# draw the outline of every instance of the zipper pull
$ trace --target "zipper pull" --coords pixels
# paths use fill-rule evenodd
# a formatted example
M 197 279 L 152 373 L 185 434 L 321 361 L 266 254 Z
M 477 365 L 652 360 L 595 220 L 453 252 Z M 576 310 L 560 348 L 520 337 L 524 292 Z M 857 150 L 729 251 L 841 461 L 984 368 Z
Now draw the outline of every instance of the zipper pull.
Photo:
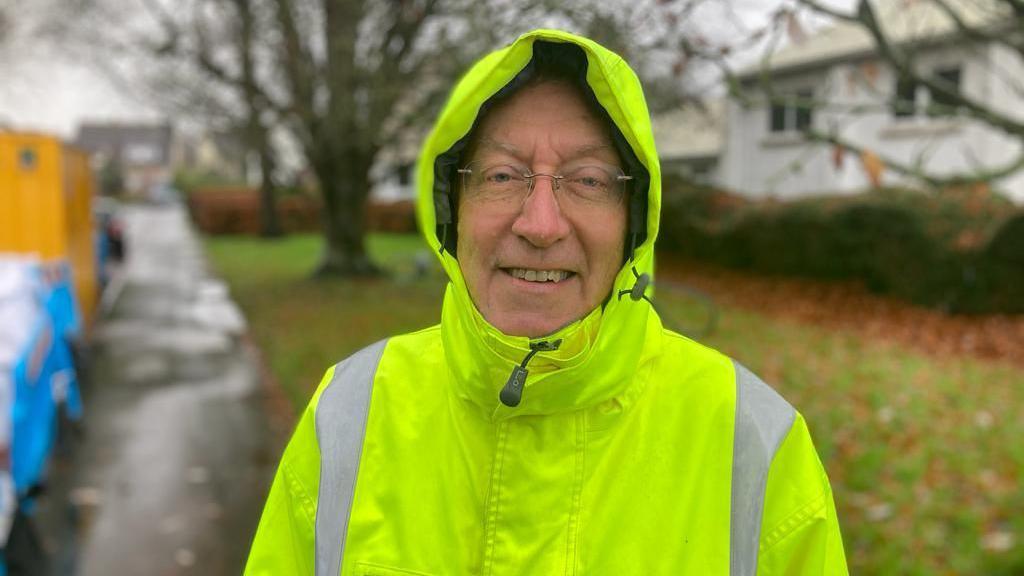
M 563 340 L 559 339 L 552 341 L 539 341 L 530 343 L 530 351 L 519 365 L 515 366 L 500 393 L 499 398 L 502 403 L 509 407 L 515 407 L 519 405 L 521 401 L 526 379 L 529 372 L 526 365 L 538 351 L 552 351 L 557 350 L 560 346 Z

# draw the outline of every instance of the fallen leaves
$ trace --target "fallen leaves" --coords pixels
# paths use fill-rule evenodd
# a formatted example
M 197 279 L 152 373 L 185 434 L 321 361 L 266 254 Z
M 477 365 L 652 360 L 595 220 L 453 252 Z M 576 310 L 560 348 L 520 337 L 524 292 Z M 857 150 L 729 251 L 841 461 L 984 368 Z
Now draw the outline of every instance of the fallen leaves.
M 659 277 L 663 280 L 688 284 L 708 293 L 717 300 L 774 317 L 855 333 L 875 340 L 900 344 L 933 356 L 961 355 L 994 360 L 1004 360 L 1024 367 L 1024 315 L 999 315 L 977 316 L 952 315 L 912 305 L 895 299 L 872 294 L 856 282 L 832 282 L 754 275 L 693 262 L 675 259 L 670 255 L 662 255 L 659 260 Z

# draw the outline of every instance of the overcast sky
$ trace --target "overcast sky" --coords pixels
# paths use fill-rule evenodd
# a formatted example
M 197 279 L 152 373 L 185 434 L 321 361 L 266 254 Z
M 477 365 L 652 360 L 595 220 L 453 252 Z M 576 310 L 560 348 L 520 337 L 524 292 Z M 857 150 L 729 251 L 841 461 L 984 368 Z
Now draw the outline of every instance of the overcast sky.
M 156 120 L 160 116 L 140 101 L 126 96 L 126 90 L 119 90 L 91 67 L 45 45 L 31 35 L 33 9 L 43 11 L 46 4 L 55 4 L 66 10 L 68 4 L 62 0 L 0 0 L 0 11 L 7 13 L 7 32 L 0 44 L 0 125 L 18 130 L 56 134 L 71 138 L 82 120 Z
M 113 87 L 100 75 L 83 65 L 69 62 L 56 58 L 50 58 L 40 63 L 22 63 L 12 67 L 9 63 L 0 61 L 0 75 L 4 80 L 0 85 L 0 124 L 22 131 L 35 131 L 55 134 L 68 138 L 73 136 L 78 124 L 84 120 L 155 120 L 160 117 L 141 103 L 125 96 Z

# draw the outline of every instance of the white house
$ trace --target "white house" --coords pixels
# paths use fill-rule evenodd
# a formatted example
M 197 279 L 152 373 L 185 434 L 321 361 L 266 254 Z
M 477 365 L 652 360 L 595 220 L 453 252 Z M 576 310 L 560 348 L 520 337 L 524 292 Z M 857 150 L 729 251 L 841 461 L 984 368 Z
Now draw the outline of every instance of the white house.
M 778 51 L 765 64 L 747 69 L 739 76 L 744 85 L 763 95 L 751 105 L 729 101 L 717 184 L 746 194 L 787 198 L 810 194 L 855 192 L 871 185 L 861 156 L 806 139 L 800 131 L 809 128 L 821 133 L 834 133 L 854 145 L 909 166 L 917 165 L 930 174 L 945 175 L 1001 167 L 1021 155 L 1021 142 L 979 122 L 968 120 L 961 112 L 950 116 L 929 115 L 929 106 L 946 104 L 941 97 L 929 93 L 926 87 L 904 84 L 877 54 L 873 39 L 857 24 L 841 23 Z M 955 23 L 928 0 L 880 0 L 874 4 L 884 29 L 896 45 L 915 47 L 914 66 L 941 78 L 984 105 L 1024 122 L 1024 64 L 1019 53 L 996 42 L 968 43 L 954 40 Z M 982 0 L 947 0 L 969 26 L 995 30 L 1009 20 L 998 13 L 993 2 Z M 994 187 L 1018 202 L 1024 202 L 1024 170 L 996 182 Z M 775 98 L 768 99 L 759 80 L 766 65 Z M 898 184 L 906 178 L 891 170 L 884 170 L 881 178 L 882 184 Z
M 663 174 L 673 174 L 687 178 L 699 183 L 712 184 L 720 182 L 722 178 L 720 161 L 723 144 L 723 127 L 726 104 L 724 100 L 709 100 L 703 107 L 691 105 L 654 116 L 652 120 L 653 130 Z

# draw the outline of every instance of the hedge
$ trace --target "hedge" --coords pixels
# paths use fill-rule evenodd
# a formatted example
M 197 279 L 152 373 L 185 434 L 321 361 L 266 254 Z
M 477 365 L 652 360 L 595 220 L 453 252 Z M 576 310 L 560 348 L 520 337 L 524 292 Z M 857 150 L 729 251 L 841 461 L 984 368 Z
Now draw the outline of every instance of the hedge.
M 195 189 L 188 196 L 188 208 L 194 222 L 203 233 L 216 235 L 229 234 L 259 235 L 261 228 L 261 220 L 259 191 L 254 188 L 242 186 L 220 186 Z M 279 222 L 285 232 L 299 232 L 320 230 L 320 204 L 315 198 L 305 195 L 289 195 L 277 199 L 276 204 Z
M 258 190 L 250 187 L 224 186 L 194 189 L 188 196 L 188 207 L 193 220 L 203 233 L 212 235 L 235 234 L 257 235 L 260 231 L 260 200 Z M 321 205 L 320 199 L 308 193 L 281 194 L 276 201 L 279 220 L 284 232 L 317 232 L 322 230 Z M 383 203 L 369 202 L 364 217 L 368 231 L 407 233 L 416 232 L 415 205 L 411 200 Z
M 1024 312 L 1024 213 L 1008 202 L 981 190 L 956 190 L 934 195 L 898 189 L 878 190 L 850 196 L 815 197 L 787 202 L 746 200 L 725 192 L 678 181 L 667 181 L 663 195 L 663 212 L 659 248 L 686 257 L 761 273 L 827 279 L 859 279 L 873 292 L 889 294 L 923 305 L 961 313 Z

